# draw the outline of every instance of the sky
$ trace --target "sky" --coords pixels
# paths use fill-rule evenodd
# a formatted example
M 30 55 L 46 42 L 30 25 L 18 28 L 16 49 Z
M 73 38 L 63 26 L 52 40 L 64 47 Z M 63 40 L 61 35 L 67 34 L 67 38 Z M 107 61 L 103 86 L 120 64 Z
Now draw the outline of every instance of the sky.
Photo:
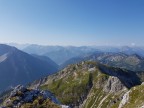
M 144 0 L 0 0 L 0 43 L 11 43 L 11 42 L 23 44 L 26 43 L 46 45 L 64 45 L 62 46 L 69 45 L 77 46 L 90 45 L 109 45 L 113 46 L 118 45 L 133 45 L 144 46 Z

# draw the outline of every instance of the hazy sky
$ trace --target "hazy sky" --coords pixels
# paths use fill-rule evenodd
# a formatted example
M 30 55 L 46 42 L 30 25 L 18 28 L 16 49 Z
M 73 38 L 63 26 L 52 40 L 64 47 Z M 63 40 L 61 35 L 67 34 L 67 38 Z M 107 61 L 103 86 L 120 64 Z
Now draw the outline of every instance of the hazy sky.
M 144 45 L 144 0 L 0 0 L 0 42 L 32 43 L 38 44 L 57 45 L 132 45 Z

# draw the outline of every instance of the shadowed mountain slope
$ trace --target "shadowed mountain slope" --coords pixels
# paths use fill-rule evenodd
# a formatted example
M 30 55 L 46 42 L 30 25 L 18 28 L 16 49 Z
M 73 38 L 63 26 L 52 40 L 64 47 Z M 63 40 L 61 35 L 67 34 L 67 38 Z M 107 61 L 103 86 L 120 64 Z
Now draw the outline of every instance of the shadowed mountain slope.
M 9 46 L 2 44 L 0 44 L 0 91 L 6 89 L 11 86 L 13 86 L 19 84 L 25 84 L 29 82 L 31 82 L 44 76 L 49 75 L 57 71 L 57 65 L 54 65 L 47 62 L 49 61 L 44 61 L 19 50 L 14 47 Z

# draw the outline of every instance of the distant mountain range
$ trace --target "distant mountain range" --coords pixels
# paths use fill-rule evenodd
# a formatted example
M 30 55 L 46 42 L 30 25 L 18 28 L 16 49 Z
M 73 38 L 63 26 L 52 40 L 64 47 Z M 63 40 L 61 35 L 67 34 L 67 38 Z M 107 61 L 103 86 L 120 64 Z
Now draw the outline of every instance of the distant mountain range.
M 70 58 L 86 54 L 92 53 L 97 51 L 99 50 L 89 47 L 78 47 L 70 46 L 66 47 L 60 46 L 46 46 L 34 45 L 31 45 L 27 46 L 27 47 L 23 49 L 23 51 L 28 53 L 31 54 L 42 55 L 46 56 L 50 58 L 54 61 L 59 65 L 70 59 Z
M 60 66 L 61 69 L 69 65 L 69 64 L 73 64 L 83 61 L 88 61 L 86 60 L 92 61 L 96 61 L 101 63 L 104 64 L 115 67 L 122 68 L 134 71 L 144 71 L 144 58 L 136 54 L 128 55 L 129 54 L 119 53 L 102 53 L 98 52 L 100 53 L 96 53 L 85 56 L 81 56 L 72 58 L 67 61 Z
M 58 70 L 58 67 L 51 59 L 47 58 L 44 60 L 42 60 L 42 57 L 33 56 L 26 53 L 17 49 L 17 48 L 2 44 L 0 44 L 0 91 L 6 89 L 11 86 L 14 86 L 18 84 L 26 84 L 30 82 L 45 76 L 48 75 L 52 74 Z
M 144 47 L 132 46 L 113 46 L 115 47 L 111 46 L 84 46 L 80 47 L 70 46 L 63 47 L 65 46 L 47 46 L 32 44 L 23 44 L 23 45 L 14 43 L 12 44 L 8 44 L 14 46 L 30 54 L 42 55 L 46 56 L 50 58 L 59 65 L 61 65 L 68 60 L 74 57 L 88 55 L 86 54 L 91 54 L 95 52 L 106 52 L 119 53 L 123 53 L 129 55 L 136 54 L 144 57 Z

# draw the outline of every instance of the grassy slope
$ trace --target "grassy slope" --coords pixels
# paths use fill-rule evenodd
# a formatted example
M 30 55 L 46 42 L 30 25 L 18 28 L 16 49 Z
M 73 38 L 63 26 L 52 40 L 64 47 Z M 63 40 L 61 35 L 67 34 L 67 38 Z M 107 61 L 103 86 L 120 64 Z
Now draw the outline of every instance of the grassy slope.
M 130 91 L 129 96 L 129 102 L 123 107 L 126 108 L 139 108 L 144 105 L 144 85 L 140 85 L 140 86 L 133 87 Z
M 48 78 L 50 80 L 39 88 L 44 89 L 48 89 L 53 92 L 56 96 L 61 102 L 62 104 L 71 105 L 75 105 L 77 106 L 83 103 L 83 108 L 93 108 L 98 107 L 103 98 L 105 98 L 105 99 L 102 103 L 101 108 L 105 108 L 111 104 L 113 105 L 111 107 L 115 108 L 117 107 L 117 103 L 120 102 L 119 97 L 124 93 L 122 92 L 115 94 L 105 93 L 103 90 L 104 85 L 105 85 L 108 80 L 110 76 L 107 75 L 103 73 L 96 67 L 94 71 L 89 72 L 89 67 L 92 67 L 97 65 L 93 62 L 87 62 L 84 64 L 72 65 L 68 67 L 68 68 L 60 72 L 53 76 Z M 84 100 L 84 104 L 83 102 Z

